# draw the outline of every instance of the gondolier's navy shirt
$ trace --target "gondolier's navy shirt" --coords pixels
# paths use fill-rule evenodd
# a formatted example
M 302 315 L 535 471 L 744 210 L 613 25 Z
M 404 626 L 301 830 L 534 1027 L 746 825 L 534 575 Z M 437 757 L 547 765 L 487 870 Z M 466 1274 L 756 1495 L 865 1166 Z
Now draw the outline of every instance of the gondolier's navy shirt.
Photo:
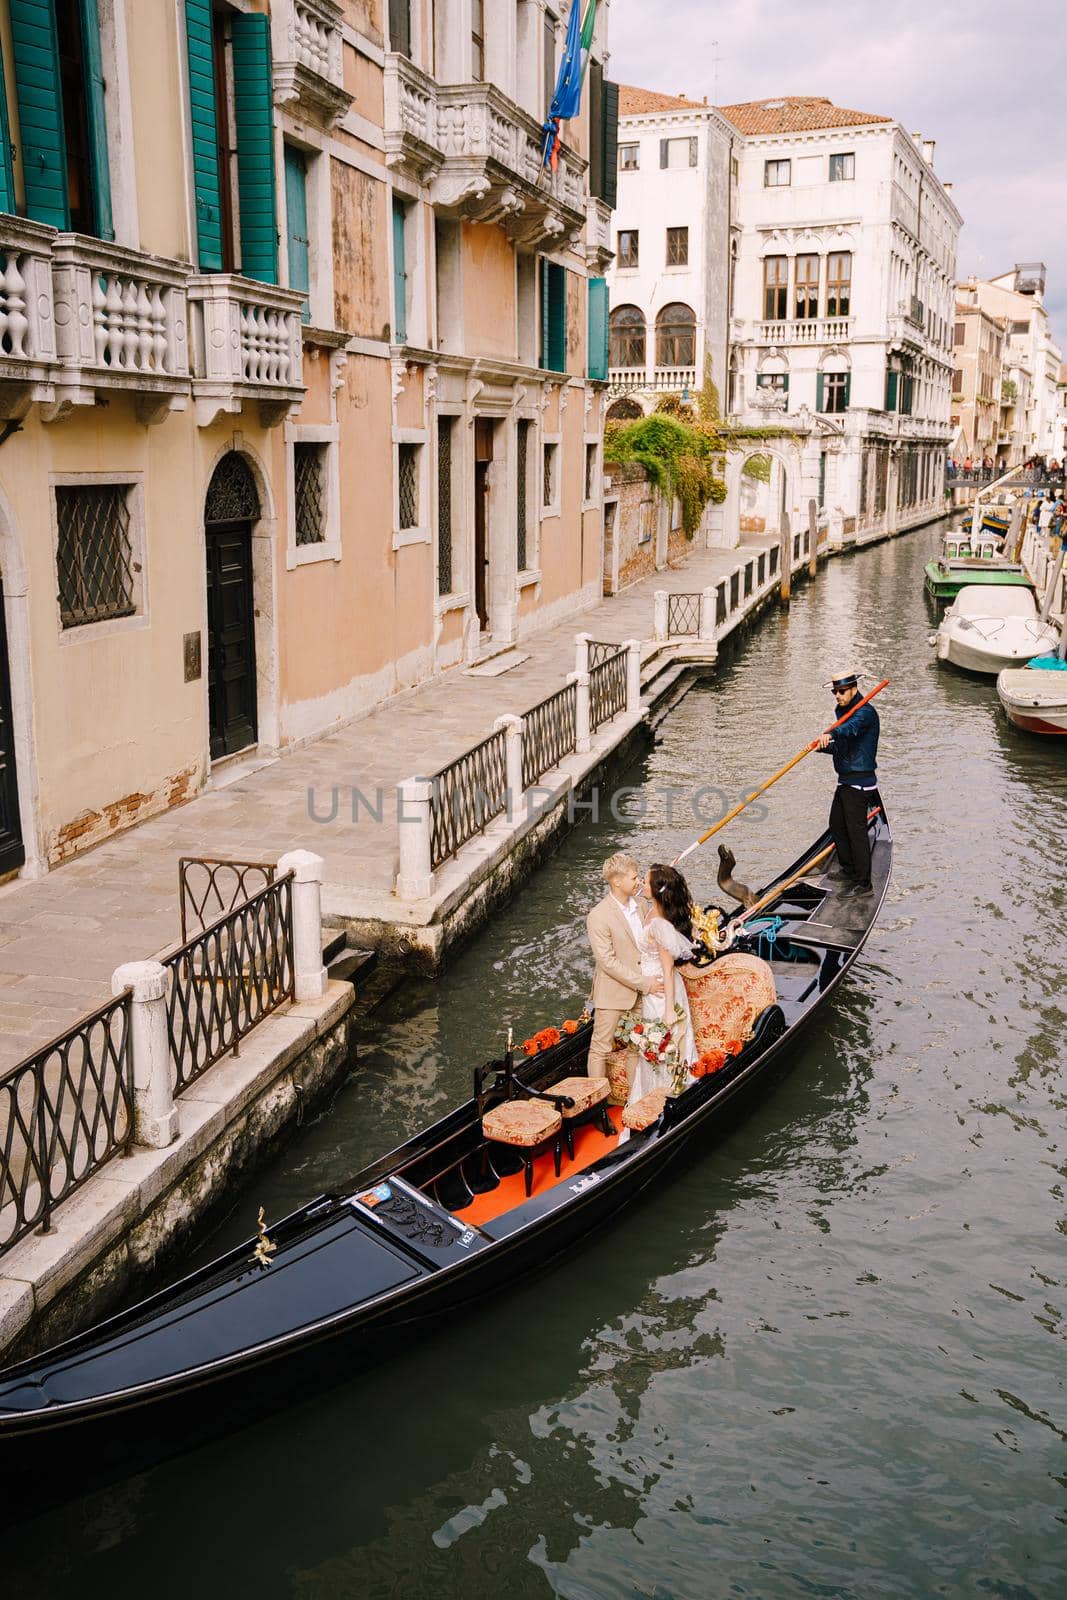
M 833 732 L 828 752 L 832 757 L 839 784 L 860 788 L 874 788 L 876 784 L 876 768 L 880 723 L 877 711 L 868 703 L 854 713 L 844 725 Z M 842 708 L 834 704 L 837 715 L 847 714 L 848 706 Z

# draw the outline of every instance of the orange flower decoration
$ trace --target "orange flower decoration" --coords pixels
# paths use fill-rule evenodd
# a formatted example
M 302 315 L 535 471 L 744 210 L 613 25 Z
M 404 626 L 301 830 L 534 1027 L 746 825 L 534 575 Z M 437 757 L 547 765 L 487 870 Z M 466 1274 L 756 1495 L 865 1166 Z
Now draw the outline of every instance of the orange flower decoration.
M 551 1047 L 559 1043 L 561 1039 L 560 1031 L 553 1026 L 541 1030 L 535 1036 L 539 1048 L 543 1050 Z
M 529 1038 L 524 1040 L 521 1047 L 524 1054 L 528 1056 L 533 1056 L 537 1054 L 540 1048 L 536 1038 Z
M 694 1064 L 691 1070 L 695 1077 L 701 1077 L 714 1074 L 723 1068 L 728 1057 L 726 1049 L 713 1049 L 704 1053 Z
M 578 1031 L 579 1025 L 579 1021 L 568 1019 L 563 1022 L 562 1027 L 563 1034 L 568 1035 L 572 1035 Z

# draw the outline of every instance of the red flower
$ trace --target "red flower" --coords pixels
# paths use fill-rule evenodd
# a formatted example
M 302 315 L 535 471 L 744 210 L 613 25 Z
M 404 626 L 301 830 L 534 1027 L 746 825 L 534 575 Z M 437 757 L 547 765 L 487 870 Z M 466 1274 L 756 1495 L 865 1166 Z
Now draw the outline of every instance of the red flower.
M 542 1030 L 535 1035 L 536 1040 L 540 1049 L 547 1049 L 559 1043 L 561 1036 L 558 1029 L 550 1026 Z
M 524 1040 L 521 1047 L 524 1054 L 528 1056 L 533 1056 L 537 1054 L 540 1048 L 536 1038 L 529 1038 Z
M 743 1046 L 743 1041 L 738 1040 L 728 1041 L 725 1047 L 729 1053 L 736 1056 L 741 1053 Z
M 577 1032 L 579 1025 L 577 1021 L 568 1019 L 563 1022 L 562 1027 L 562 1032 L 567 1035 L 572 1035 Z
M 719 1072 L 725 1064 L 727 1059 L 727 1049 L 712 1049 L 702 1054 L 692 1068 L 694 1076 L 701 1077 Z
M 635 1024 L 632 1032 L 639 1035 L 644 1033 L 643 1024 L 639 1023 Z
M 662 1044 L 662 1048 L 666 1048 L 671 1039 L 671 1033 L 668 1029 L 664 1034 Z

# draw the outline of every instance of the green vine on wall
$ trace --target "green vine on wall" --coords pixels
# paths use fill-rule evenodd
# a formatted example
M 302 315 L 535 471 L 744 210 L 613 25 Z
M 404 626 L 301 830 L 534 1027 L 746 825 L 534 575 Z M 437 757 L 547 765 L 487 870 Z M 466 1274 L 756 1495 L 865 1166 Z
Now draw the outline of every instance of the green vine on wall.
M 726 495 L 726 483 L 717 475 L 713 435 L 681 417 L 658 412 L 633 423 L 609 424 L 605 431 L 604 460 L 616 464 L 631 462 L 641 465 L 662 495 L 669 499 L 678 498 L 681 506 L 683 527 L 687 537 L 693 537 L 707 504 L 720 504 Z
M 757 453 L 747 458 L 742 467 L 742 474 L 748 478 L 767 483 L 770 482 L 772 463 L 772 458 L 767 454 Z

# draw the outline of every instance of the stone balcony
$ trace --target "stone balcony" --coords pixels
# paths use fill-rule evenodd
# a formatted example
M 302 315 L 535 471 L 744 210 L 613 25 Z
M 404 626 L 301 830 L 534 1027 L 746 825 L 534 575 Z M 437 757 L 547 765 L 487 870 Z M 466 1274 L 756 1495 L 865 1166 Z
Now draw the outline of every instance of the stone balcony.
M 647 372 L 645 368 L 609 368 L 609 396 L 644 390 L 659 392 L 682 392 L 685 388 L 695 395 L 697 384 L 697 370 L 695 366 L 681 367 L 659 367 Z
M 307 117 L 323 128 L 330 128 L 348 111 L 354 97 L 345 89 L 343 71 L 343 7 L 334 0 L 275 0 L 271 7 L 273 68 L 273 95 L 275 104 Z
M 753 337 L 757 343 L 779 347 L 803 345 L 832 345 L 846 343 L 850 337 L 852 325 L 851 317 L 795 320 L 767 320 L 756 323 Z
M 612 209 L 602 200 L 590 194 L 586 207 L 586 241 L 585 245 L 587 268 L 594 276 L 602 276 L 614 258 L 612 239 Z
M 586 224 L 586 161 L 563 145 L 555 174 L 541 167 L 541 125 L 494 86 L 486 83 L 439 84 L 402 55 L 386 55 L 385 80 L 385 139 L 387 164 L 428 188 L 430 201 L 443 215 L 486 223 L 501 223 L 518 246 L 531 251 L 555 244 L 578 244 Z
M 160 422 L 171 409 L 184 407 L 190 380 L 187 335 L 188 312 L 186 290 L 190 268 L 184 264 L 78 234 L 55 234 L 51 261 L 56 351 L 54 403 L 44 412 L 45 420 L 56 420 L 80 405 L 92 405 L 102 392 L 122 390 L 133 395 L 139 420 L 146 423 Z
M 245 404 L 256 404 L 261 424 L 272 427 L 296 410 L 303 396 L 301 311 L 304 299 L 302 291 L 276 287 L 233 274 L 214 274 L 190 277 L 188 289 L 192 327 L 193 373 L 192 387 L 199 426 L 209 426 L 220 414 L 237 414 Z
M 56 353 L 54 309 L 51 261 L 55 229 L 6 214 L 0 217 L 0 415 L 6 420 L 21 420 L 34 402 L 53 402 Z

